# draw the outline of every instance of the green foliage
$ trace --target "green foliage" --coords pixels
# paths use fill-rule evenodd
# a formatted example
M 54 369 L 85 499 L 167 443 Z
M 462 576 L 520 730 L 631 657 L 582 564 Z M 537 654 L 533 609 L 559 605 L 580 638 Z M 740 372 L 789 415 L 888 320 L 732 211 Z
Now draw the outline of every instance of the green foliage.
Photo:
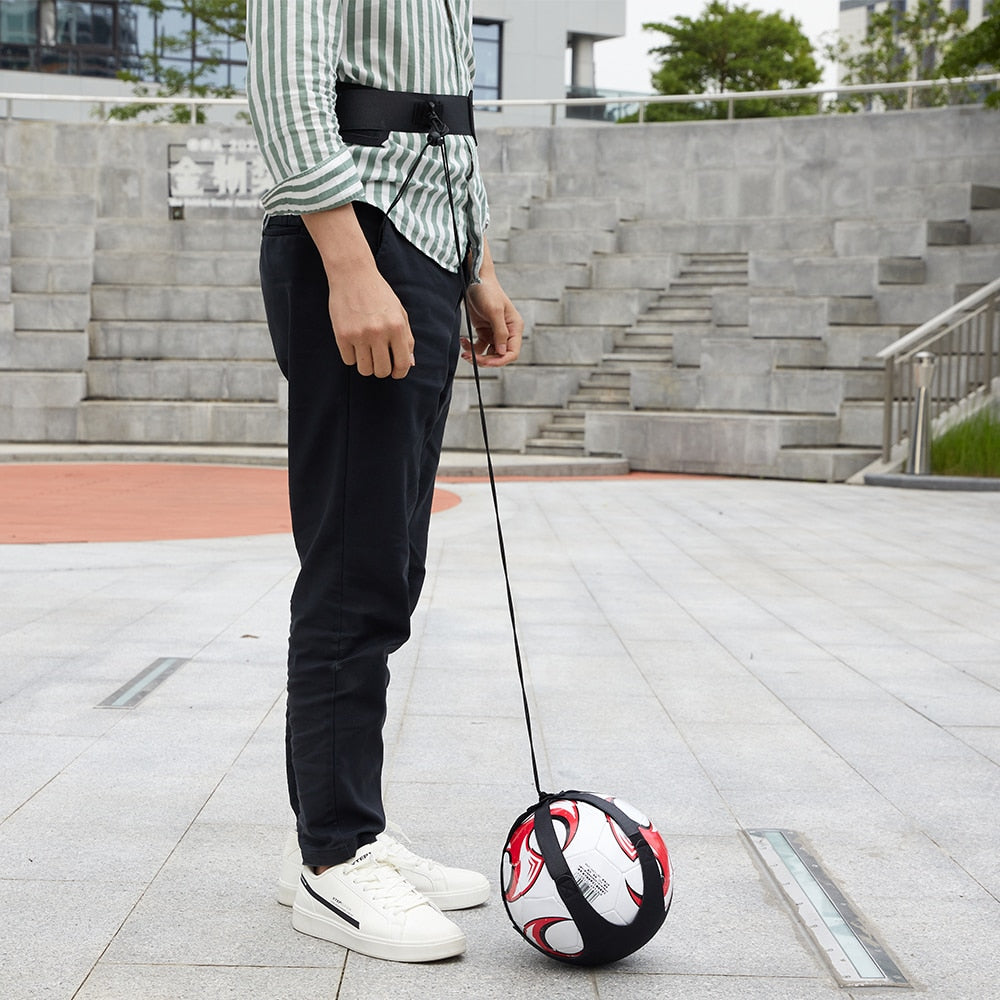
M 955 40 L 942 61 L 942 72 L 947 76 L 955 77 L 1000 71 L 1000 0 L 993 0 L 984 10 L 984 20 L 973 30 Z M 1000 91 L 994 86 L 991 92 L 986 95 L 985 102 L 987 106 L 1000 109 Z
M 825 49 L 827 57 L 839 63 L 842 70 L 841 82 L 845 84 L 895 83 L 918 79 L 935 80 L 947 75 L 942 68 L 944 55 L 952 44 L 963 35 L 968 12 L 952 9 L 944 0 L 920 0 L 916 5 L 902 12 L 886 8 L 869 15 L 867 32 L 859 46 L 852 47 L 843 39 Z M 913 105 L 920 107 L 935 106 L 960 101 L 969 97 L 964 91 L 954 92 L 943 86 L 918 90 L 913 95 Z M 878 94 L 882 106 L 889 110 L 907 107 L 909 96 L 905 89 Z M 872 106 L 872 96 L 846 97 L 838 103 L 837 110 L 852 111 Z
M 811 44 L 797 20 L 775 13 L 769 14 L 740 5 L 732 6 L 723 0 L 710 0 L 699 18 L 677 16 L 672 23 L 645 23 L 643 29 L 668 35 L 668 43 L 649 50 L 662 60 L 651 80 L 655 89 L 661 94 L 688 94 L 805 88 L 816 84 L 822 76 Z M 799 97 L 735 102 L 734 113 L 737 117 L 759 117 L 816 113 L 817 99 Z M 729 113 L 728 102 L 714 101 L 701 104 L 649 105 L 646 116 L 648 120 L 672 120 L 696 118 L 726 118 Z
M 943 433 L 931 442 L 931 469 L 934 474 L 941 475 L 984 477 L 1000 477 L 1000 417 L 995 410 L 986 407 L 969 419 Z
M 143 53 L 141 73 L 123 71 L 118 74 L 120 79 L 132 83 L 138 102 L 113 108 L 108 117 L 118 120 L 130 120 L 149 115 L 155 122 L 190 123 L 192 119 L 191 103 L 168 105 L 143 103 L 142 97 L 180 97 L 223 98 L 237 96 L 234 87 L 217 85 L 205 80 L 220 65 L 222 53 L 210 43 L 226 38 L 240 40 L 245 36 L 246 22 L 245 0 L 137 0 L 137 4 L 160 16 L 169 9 L 183 13 L 185 24 L 194 25 L 174 36 L 160 35 L 155 51 Z M 192 51 L 198 51 L 203 58 L 192 67 L 187 59 Z M 206 119 L 204 108 L 197 108 L 196 123 L 203 123 Z

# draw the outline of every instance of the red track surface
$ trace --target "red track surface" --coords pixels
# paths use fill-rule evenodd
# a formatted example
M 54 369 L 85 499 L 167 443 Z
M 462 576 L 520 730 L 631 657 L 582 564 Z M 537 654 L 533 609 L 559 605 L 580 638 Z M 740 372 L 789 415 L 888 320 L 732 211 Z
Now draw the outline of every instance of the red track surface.
M 231 537 L 290 532 L 285 469 L 201 465 L 109 463 L 0 464 L 0 543 L 102 542 Z M 459 497 L 450 491 L 436 490 L 433 511 L 445 510 L 461 502 Z

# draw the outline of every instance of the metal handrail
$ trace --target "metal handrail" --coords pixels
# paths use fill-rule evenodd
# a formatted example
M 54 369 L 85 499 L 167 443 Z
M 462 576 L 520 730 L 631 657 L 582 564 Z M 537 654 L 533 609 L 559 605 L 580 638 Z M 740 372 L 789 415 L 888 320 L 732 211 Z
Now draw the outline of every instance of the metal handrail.
M 882 350 L 875 356 L 885 364 L 882 459 L 887 464 L 891 459 L 893 448 L 906 438 L 912 425 L 914 388 L 913 361 L 921 352 L 932 352 L 936 358 L 936 386 L 930 394 L 931 419 L 939 418 L 959 407 L 989 397 L 993 390 L 993 379 L 1000 374 L 1000 278 L 997 278 Z
M 639 105 L 638 121 L 645 123 L 645 108 L 658 104 L 728 103 L 730 118 L 735 118 L 735 103 L 751 100 L 814 97 L 820 99 L 829 94 L 844 96 L 904 91 L 908 93 L 907 108 L 911 108 L 915 92 L 929 88 L 995 83 L 1000 83 L 1000 72 L 966 77 L 868 84 L 834 85 L 817 87 L 754 91 L 725 91 L 714 93 L 639 96 L 629 95 L 577 98 L 519 99 L 486 99 L 475 102 L 478 110 L 512 108 L 549 107 L 551 124 L 557 124 L 557 108 L 594 107 L 613 105 Z M 5 117 L 11 119 L 14 101 L 94 104 L 101 108 L 105 105 L 188 105 L 192 110 L 192 121 L 198 108 L 218 106 L 246 108 L 246 97 L 215 98 L 184 94 L 171 97 L 61 94 L 21 92 L 0 92 L 0 100 L 6 103 Z

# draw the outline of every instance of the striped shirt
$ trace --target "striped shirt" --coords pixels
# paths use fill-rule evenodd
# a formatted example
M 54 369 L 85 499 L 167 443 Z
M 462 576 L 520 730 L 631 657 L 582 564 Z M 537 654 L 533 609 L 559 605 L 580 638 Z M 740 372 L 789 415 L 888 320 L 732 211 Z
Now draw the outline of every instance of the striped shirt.
M 466 95 L 472 90 L 474 63 L 472 36 L 472 0 L 247 0 L 248 90 L 251 116 L 274 186 L 263 195 L 262 204 L 267 214 L 302 214 L 330 209 L 360 200 L 386 211 L 426 144 L 425 134 L 392 132 L 382 146 L 346 145 L 338 135 L 335 86 L 338 80 L 389 90 Z M 440 149 L 427 149 L 392 216 L 393 225 L 416 247 L 443 266 L 455 270 L 457 259 Z M 470 136 L 448 135 L 446 139 L 460 229 L 478 261 L 489 214 L 474 141 Z

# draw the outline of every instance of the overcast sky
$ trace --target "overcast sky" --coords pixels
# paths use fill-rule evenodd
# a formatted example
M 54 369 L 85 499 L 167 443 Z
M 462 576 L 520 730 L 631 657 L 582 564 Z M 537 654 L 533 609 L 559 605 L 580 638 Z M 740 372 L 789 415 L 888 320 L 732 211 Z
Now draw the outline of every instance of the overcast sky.
M 648 92 L 651 88 L 649 79 L 655 62 L 648 54 L 648 49 L 667 40 L 665 35 L 643 31 L 641 25 L 645 22 L 671 23 L 678 15 L 697 18 L 706 7 L 706 0 L 627 0 L 627 33 L 625 38 L 599 42 L 595 47 L 596 85 L 600 89 Z M 837 30 L 840 0 L 736 0 L 740 5 L 767 12 L 778 11 L 799 21 L 818 52 L 821 46 L 820 35 Z

